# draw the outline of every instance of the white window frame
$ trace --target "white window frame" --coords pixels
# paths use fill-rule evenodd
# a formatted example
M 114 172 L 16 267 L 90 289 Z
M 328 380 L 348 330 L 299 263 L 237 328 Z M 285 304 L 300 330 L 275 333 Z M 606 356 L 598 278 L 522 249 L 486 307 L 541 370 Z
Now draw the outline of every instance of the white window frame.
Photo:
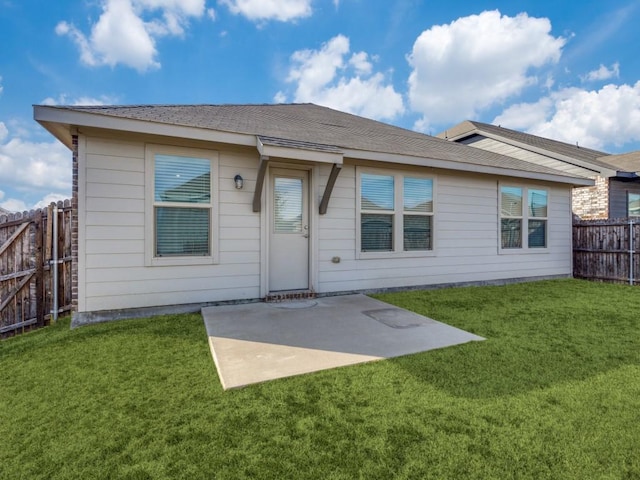
M 509 182 L 503 183 L 498 183 L 497 196 L 498 194 L 498 235 L 497 239 L 498 243 L 498 252 L 501 254 L 522 254 L 523 252 L 530 253 L 549 253 L 550 225 L 549 216 L 551 200 L 549 189 L 543 186 L 527 185 Z M 521 219 L 522 246 L 515 248 L 502 248 L 502 219 Z M 518 188 L 522 190 L 522 216 L 502 216 L 502 188 Z M 537 217 L 529 215 L 529 190 L 538 190 L 546 192 L 547 206 L 547 215 L 544 217 Z M 543 220 L 546 222 L 545 237 L 545 247 L 529 247 L 529 220 Z
M 217 151 L 165 145 L 147 144 L 145 148 L 145 266 L 169 266 L 217 264 L 219 260 L 219 197 L 217 188 L 219 175 L 219 155 Z M 155 256 L 155 218 L 154 211 L 156 206 L 183 207 L 193 207 L 194 205 L 198 208 L 208 208 L 210 212 L 210 244 L 209 249 L 210 255 L 204 256 L 167 256 L 159 257 Z M 210 164 L 210 203 L 202 205 L 175 204 L 155 201 L 155 155 L 171 155 L 180 157 L 199 158 L 209 160 Z
M 428 257 L 436 255 L 436 231 L 437 179 L 435 175 L 419 173 L 408 170 L 394 170 L 366 167 L 356 167 L 356 259 L 372 259 L 406 257 Z M 361 213 L 388 214 L 393 215 L 393 250 L 389 251 L 365 252 L 361 251 Z M 393 211 L 380 210 L 362 211 L 361 204 L 361 180 L 362 174 L 389 176 L 394 177 L 394 207 Z M 405 212 L 403 194 L 405 177 L 432 180 L 432 199 L 433 207 L 430 213 Z M 431 250 L 404 250 L 404 214 L 409 215 L 422 215 L 431 217 Z

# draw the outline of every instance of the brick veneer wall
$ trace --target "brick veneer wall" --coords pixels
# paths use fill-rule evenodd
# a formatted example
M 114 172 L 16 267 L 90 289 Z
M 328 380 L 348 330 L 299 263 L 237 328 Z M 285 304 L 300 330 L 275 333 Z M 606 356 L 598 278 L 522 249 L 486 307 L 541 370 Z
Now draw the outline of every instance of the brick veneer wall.
M 582 219 L 586 220 L 597 219 L 607 219 L 609 208 L 609 182 L 607 178 L 599 176 L 595 178 L 595 186 L 574 188 L 572 196 L 572 207 L 573 213 L 577 215 Z

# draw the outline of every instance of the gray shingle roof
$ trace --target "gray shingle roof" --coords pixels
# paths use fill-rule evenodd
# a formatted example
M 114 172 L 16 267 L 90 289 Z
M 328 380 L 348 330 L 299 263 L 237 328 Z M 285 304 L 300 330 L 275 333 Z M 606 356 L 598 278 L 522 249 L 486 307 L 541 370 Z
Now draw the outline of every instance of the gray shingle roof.
M 629 172 L 633 172 L 637 173 L 640 172 L 640 151 L 630 152 L 630 153 L 615 155 L 609 155 L 599 160 L 604 161 L 608 164 L 612 165 L 620 171 Z
M 255 104 L 251 105 L 145 105 L 123 106 L 58 106 L 49 108 L 141 121 L 268 137 L 272 142 L 307 143 L 318 149 L 323 144 L 328 151 L 336 147 L 345 150 L 357 150 L 411 156 L 421 158 L 450 161 L 464 164 L 484 166 L 550 175 L 567 175 L 552 169 L 509 157 L 458 144 L 413 131 L 313 104 Z
M 538 136 L 494 125 L 481 122 L 467 120 L 437 135 L 440 138 L 458 139 L 471 136 L 475 134 L 485 134 L 494 137 L 501 137 L 505 140 L 545 150 L 549 152 L 583 161 L 592 163 L 595 166 L 611 169 L 615 169 L 615 166 L 609 163 L 606 158 L 609 154 L 605 152 L 587 148 L 572 144 Z

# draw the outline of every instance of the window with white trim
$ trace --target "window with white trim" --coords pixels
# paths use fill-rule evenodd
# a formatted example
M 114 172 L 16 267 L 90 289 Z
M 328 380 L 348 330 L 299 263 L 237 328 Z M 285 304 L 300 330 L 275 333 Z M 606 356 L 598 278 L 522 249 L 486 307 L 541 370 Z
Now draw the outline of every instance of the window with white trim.
M 500 185 L 500 246 L 502 250 L 547 248 L 548 203 L 548 192 L 542 189 L 514 186 Z
M 434 179 L 416 175 L 367 170 L 359 172 L 359 208 L 360 220 L 359 238 L 360 252 L 364 254 L 371 253 L 426 252 L 433 250 L 433 215 Z
M 214 152 L 158 146 L 149 146 L 147 152 L 147 184 L 151 192 L 147 215 L 149 242 L 147 243 L 152 264 L 185 264 L 210 263 L 214 260 L 216 248 L 214 234 L 216 227 L 214 178 L 217 178 L 217 154 Z

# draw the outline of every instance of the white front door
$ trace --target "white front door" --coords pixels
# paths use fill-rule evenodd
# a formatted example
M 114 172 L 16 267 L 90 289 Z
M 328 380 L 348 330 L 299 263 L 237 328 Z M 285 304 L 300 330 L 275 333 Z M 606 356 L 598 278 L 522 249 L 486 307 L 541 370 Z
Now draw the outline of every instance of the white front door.
M 270 191 L 271 195 L 270 224 L 269 291 L 274 292 L 292 290 L 305 290 L 309 288 L 309 176 L 308 171 L 272 169 Z

